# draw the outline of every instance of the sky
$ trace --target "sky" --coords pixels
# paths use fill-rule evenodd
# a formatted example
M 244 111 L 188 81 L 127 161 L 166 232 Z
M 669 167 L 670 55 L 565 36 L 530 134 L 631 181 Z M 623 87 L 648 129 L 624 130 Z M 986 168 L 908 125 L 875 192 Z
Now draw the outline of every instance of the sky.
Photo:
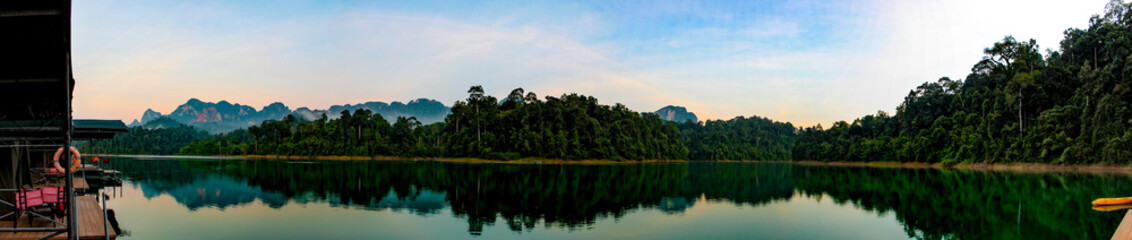
M 668 105 L 684 106 L 704 120 L 756 115 L 801 126 L 847 121 L 882 110 L 892 114 L 909 91 L 922 83 L 945 77 L 963 80 L 983 54 L 982 50 L 1010 34 L 1020 40 L 1035 38 L 1042 49 L 1057 50 L 1066 28 L 1087 28 L 1090 16 L 1103 13 L 1106 0 L 1055 1 L 1035 0 L 869 1 L 666 1 L 248 1 L 82 0 L 73 2 L 72 48 L 75 83 L 75 118 L 121 119 L 128 123 L 149 108 L 167 114 L 192 97 L 208 102 L 228 101 L 259 108 L 278 101 L 295 108 L 324 109 L 332 105 L 431 98 L 449 105 L 466 98 L 468 87 L 481 84 L 489 95 L 500 97 L 519 87 L 543 97 L 573 93 L 594 96 L 603 104 L 621 103 L 636 111 L 651 112 Z

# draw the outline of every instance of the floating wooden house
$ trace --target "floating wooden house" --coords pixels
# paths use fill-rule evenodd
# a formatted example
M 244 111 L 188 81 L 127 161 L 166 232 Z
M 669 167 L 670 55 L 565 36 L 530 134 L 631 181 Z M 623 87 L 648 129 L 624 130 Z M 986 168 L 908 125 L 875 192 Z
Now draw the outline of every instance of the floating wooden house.
M 73 91 L 76 84 L 72 74 L 71 59 L 71 2 L 67 0 L 47 0 L 41 1 L 19 0 L 14 1 L 0 1 L 0 239 L 108 239 L 117 236 L 107 225 L 104 204 L 97 196 L 79 196 L 75 191 L 76 182 L 74 174 L 60 174 L 56 184 L 62 186 L 56 193 L 59 199 L 47 201 L 75 204 L 57 204 L 58 211 L 66 213 L 58 218 L 37 216 L 29 211 L 18 211 L 16 205 L 27 206 L 30 193 L 45 187 L 43 173 L 34 170 L 47 168 L 56 149 L 69 147 L 74 140 L 107 138 L 125 130 L 125 125 L 119 120 L 72 120 Z M 71 156 L 66 154 L 61 162 L 68 169 Z

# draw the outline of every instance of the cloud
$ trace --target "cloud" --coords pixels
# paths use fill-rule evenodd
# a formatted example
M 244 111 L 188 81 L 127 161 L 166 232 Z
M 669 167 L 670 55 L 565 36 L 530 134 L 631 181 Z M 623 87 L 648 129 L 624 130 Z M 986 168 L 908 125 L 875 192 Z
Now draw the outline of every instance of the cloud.
M 81 57 L 76 57 L 77 74 L 92 87 L 77 88 L 77 114 L 81 116 L 131 119 L 150 106 L 165 113 L 191 96 L 215 102 L 222 99 L 257 106 L 281 100 L 294 106 L 324 107 L 337 104 L 377 100 L 392 101 L 423 97 L 440 99 L 448 104 L 462 98 L 466 87 L 481 84 L 491 91 L 503 93 L 515 87 L 524 87 L 530 91 L 560 93 L 575 92 L 604 96 L 602 100 L 631 99 L 656 99 L 649 96 L 666 96 L 633 78 L 625 77 L 620 62 L 607 58 L 602 47 L 578 42 L 577 37 L 547 30 L 554 26 L 521 25 L 517 26 L 472 24 L 427 15 L 393 14 L 373 11 L 310 17 L 250 26 L 245 29 L 223 33 L 195 31 L 168 25 L 148 27 L 143 39 L 125 39 L 131 44 L 118 44 L 99 49 L 81 48 Z M 131 30 L 111 31 L 117 34 L 99 34 L 104 37 L 120 34 L 129 36 Z
M 1091 15 L 1102 13 L 1106 0 L 1078 1 L 1019 1 L 1013 0 L 985 1 L 961 0 L 957 1 L 886 1 L 874 2 L 866 5 L 881 11 L 871 17 L 863 19 L 863 28 L 858 30 L 864 36 L 881 36 L 872 39 L 874 44 L 842 56 L 848 68 L 858 69 L 858 73 L 843 82 L 830 82 L 844 88 L 836 97 L 849 99 L 852 104 L 845 107 L 852 115 L 841 115 L 840 119 L 848 120 L 881 110 L 892 113 L 908 91 L 926 81 L 932 81 L 945 76 L 955 79 L 965 79 L 971 68 L 983 55 L 982 50 L 1008 35 L 1012 35 L 1019 39 L 1035 38 L 1042 47 L 1057 50 L 1064 30 L 1068 28 L 1085 28 Z M 850 81 L 852 85 L 842 84 Z

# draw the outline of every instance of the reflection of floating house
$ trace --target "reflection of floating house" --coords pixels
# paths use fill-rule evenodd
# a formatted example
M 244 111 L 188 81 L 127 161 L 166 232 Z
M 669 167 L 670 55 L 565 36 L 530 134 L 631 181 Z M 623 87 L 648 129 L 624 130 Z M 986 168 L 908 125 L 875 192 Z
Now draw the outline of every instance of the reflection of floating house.
M 83 187 L 85 181 L 74 179 L 73 174 L 63 174 L 57 179 L 49 178 L 52 174 L 45 172 L 56 149 L 69 146 L 72 141 L 80 139 L 106 138 L 125 130 L 125 125 L 116 120 L 72 120 L 71 101 L 75 82 L 72 77 L 70 61 L 71 4 L 69 0 L 48 0 L 44 1 L 0 1 L 0 72 L 0 201 L 0 239 L 68 238 L 73 239 L 90 239 L 113 238 L 116 234 L 108 228 L 103 202 L 94 196 L 79 196 L 74 192 L 75 186 Z M 44 209 L 52 210 L 58 216 L 44 216 L 49 214 L 36 212 Z M 63 164 L 69 167 L 70 154 L 64 154 Z

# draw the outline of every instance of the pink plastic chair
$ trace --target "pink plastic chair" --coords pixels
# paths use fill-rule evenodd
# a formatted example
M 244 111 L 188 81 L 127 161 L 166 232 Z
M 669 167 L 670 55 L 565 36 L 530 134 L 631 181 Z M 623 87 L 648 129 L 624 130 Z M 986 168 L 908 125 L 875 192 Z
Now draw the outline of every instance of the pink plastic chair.
M 40 189 L 42 193 L 43 202 L 51 206 L 52 213 L 55 217 L 59 217 L 66 216 L 65 208 L 66 200 L 66 195 L 62 187 L 58 187 L 48 186 Z
M 44 199 L 41 190 L 30 190 L 20 189 L 16 195 L 16 211 L 17 209 L 16 219 L 13 223 L 13 228 L 15 228 L 18 222 L 20 215 L 27 212 L 33 208 L 44 205 Z M 29 226 L 33 220 L 29 214 L 28 220 Z

